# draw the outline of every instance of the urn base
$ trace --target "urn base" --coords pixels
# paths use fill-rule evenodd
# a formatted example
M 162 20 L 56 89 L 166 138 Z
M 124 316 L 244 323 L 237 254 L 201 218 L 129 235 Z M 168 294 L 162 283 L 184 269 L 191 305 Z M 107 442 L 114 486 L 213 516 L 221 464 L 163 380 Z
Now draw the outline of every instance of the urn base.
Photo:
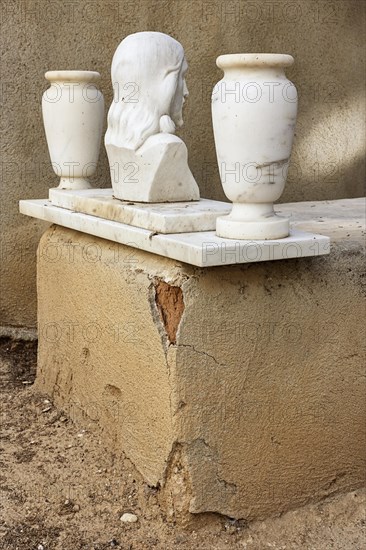
M 233 204 L 233 209 L 229 215 L 218 217 L 216 221 L 216 235 L 221 238 L 251 240 L 269 240 L 289 237 L 289 219 L 276 215 L 271 204 Z
M 92 187 L 90 183 L 87 178 L 79 177 L 61 177 L 58 189 L 71 190 L 76 190 L 89 189 Z

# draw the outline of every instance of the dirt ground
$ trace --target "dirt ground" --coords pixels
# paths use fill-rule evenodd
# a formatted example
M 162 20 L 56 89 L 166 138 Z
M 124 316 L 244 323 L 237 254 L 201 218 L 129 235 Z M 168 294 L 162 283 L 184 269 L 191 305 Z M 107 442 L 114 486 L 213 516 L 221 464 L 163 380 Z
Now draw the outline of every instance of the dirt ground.
M 44 396 L 35 393 L 32 388 L 35 372 L 35 345 L 30 342 L 26 344 L 4 339 L 0 340 L 0 381 L 2 390 L 1 407 L 1 503 L 0 550 L 104 550 L 112 548 L 127 550 L 159 549 L 168 550 L 239 549 L 258 550 L 271 549 L 338 550 L 366 549 L 365 490 L 357 490 L 345 495 L 340 495 L 263 522 L 248 523 L 212 514 L 203 516 L 184 529 L 165 521 L 159 507 L 156 489 L 147 486 L 128 460 L 115 459 L 95 436 L 78 428 Z M 133 512 L 138 518 L 137 523 L 121 523 L 120 516 L 126 512 Z

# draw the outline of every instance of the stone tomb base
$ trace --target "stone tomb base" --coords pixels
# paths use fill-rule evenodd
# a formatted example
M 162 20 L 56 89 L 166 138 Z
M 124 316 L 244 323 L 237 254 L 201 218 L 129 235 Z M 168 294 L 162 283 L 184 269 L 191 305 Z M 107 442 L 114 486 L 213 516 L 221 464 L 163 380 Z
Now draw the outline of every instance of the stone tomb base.
M 204 270 L 59 226 L 52 226 L 41 239 L 38 256 L 39 355 L 37 389 L 45 392 L 79 424 L 98 433 L 109 452 L 126 454 L 149 484 L 160 487 L 161 501 L 167 514 L 179 519 L 184 513 L 217 512 L 235 518 L 260 519 L 343 490 L 355 488 L 363 483 L 365 448 L 365 377 L 361 359 L 363 311 L 361 288 L 362 256 L 358 239 L 334 241 L 331 256 L 211 268 Z

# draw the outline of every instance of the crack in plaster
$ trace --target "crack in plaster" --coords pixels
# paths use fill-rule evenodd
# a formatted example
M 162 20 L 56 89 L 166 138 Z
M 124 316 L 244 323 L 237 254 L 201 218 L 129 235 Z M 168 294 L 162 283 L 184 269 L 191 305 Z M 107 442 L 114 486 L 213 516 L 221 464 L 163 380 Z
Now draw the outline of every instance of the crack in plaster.
M 215 357 L 202 350 L 197 350 L 194 345 L 188 344 L 178 344 L 177 347 L 180 348 L 180 347 L 192 349 L 196 354 L 202 355 L 213 360 L 216 365 L 223 368 L 227 368 L 227 365 L 225 364 L 220 363 Z

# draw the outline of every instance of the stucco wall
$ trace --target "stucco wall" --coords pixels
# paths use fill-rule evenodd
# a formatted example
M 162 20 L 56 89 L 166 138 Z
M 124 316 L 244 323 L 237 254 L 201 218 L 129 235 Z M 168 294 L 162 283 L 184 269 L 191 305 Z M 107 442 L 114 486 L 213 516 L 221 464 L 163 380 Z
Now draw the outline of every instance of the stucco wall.
M 191 96 L 185 109 L 185 127 L 181 133 L 188 146 L 191 167 L 204 197 L 223 199 L 216 162 L 210 115 L 210 95 L 213 85 L 222 77 L 214 62 L 218 54 L 244 51 L 292 53 L 297 63 L 286 73 L 297 85 L 300 97 L 299 117 L 289 178 L 282 202 L 361 196 L 364 176 L 362 156 L 364 111 L 363 80 L 365 57 L 362 40 L 365 16 L 365 4 L 357 0 L 277 0 L 273 2 L 264 0 L 175 0 L 73 1 L 20 0 L 1 2 L 1 182 L 2 186 L 1 215 L 2 232 L 1 265 L 2 295 L 0 325 L 34 326 L 36 322 L 35 277 L 35 252 L 44 224 L 18 214 L 18 199 L 46 197 L 49 187 L 58 184 L 50 166 L 40 111 L 40 96 L 47 86 L 42 74 L 49 69 L 95 69 L 102 73 L 101 87 L 108 105 L 111 101 L 110 64 L 113 53 L 121 39 L 129 33 L 144 30 L 158 30 L 172 35 L 184 44 L 190 68 L 187 78 Z M 99 170 L 94 182 L 96 186 L 109 186 L 109 173 L 105 152 L 102 148 Z

